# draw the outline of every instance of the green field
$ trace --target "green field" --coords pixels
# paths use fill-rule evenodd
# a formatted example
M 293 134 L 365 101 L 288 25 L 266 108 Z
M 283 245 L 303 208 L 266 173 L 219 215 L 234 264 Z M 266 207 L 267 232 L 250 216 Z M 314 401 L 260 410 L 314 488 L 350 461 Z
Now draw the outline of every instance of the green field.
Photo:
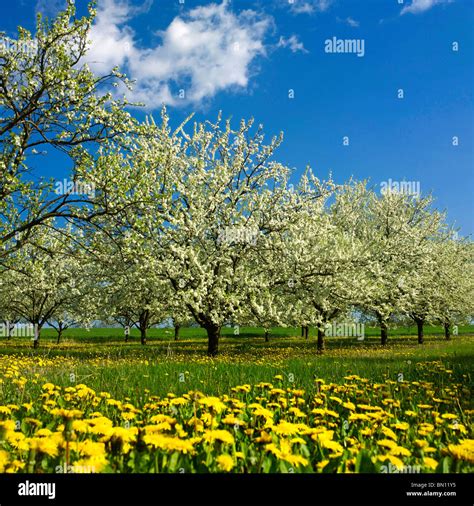
M 32 351 L 28 338 L 15 338 L 1 343 L 0 353 L 55 358 L 65 358 L 48 371 L 47 378 L 62 385 L 70 384 L 70 374 L 74 374 L 75 382 L 85 382 L 93 388 L 104 389 L 123 397 L 146 387 L 158 395 L 165 395 L 169 392 L 179 393 L 196 388 L 210 394 L 219 394 L 238 384 L 267 381 L 277 374 L 292 374 L 294 383 L 305 388 L 313 387 L 315 377 L 338 382 L 347 374 L 355 374 L 378 381 L 388 378 L 396 379 L 401 372 L 407 380 L 415 380 L 417 376 L 416 363 L 438 360 L 453 368 L 460 378 L 465 374 L 472 379 L 474 350 L 474 325 L 459 328 L 461 336 L 454 336 L 449 342 L 443 339 L 441 327 L 427 327 L 425 344 L 420 346 L 416 339 L 416 327 L 392 329 L 388 346 L 380 346 L 377 328 L 366 328 L 366 338 L 361 342 L 354 338 L 326 338 L 326 349 L 323 355 L 317 354 L 314 328 L 308 340 L 299 337 L 299 329 L 272 328 L 270 343 L 265 343 L 262 329 L 242 327 L 239 336 L 234 336 L 232 328 L 223 328 L 219 357 L 211 359 L 206 356 L 206 332 L 199 328 L 181 328 L 179 341 L 174 341 L 173 329 L 150 329 L 147 346 L 141 346 L 138 331 L 132 331 L 130 341 L 125 344 L 121 329 L 96 328 L 88 332 L 82 329 L 69 329 L 65 331 L 63 341 L 58 345 L 55 340 L 55 330 L 49 329 L 43 330 L 41 348 Z M 107 365 L 98 367 L 102 363 Z
M 71 328 L 64 331 L 64 337 L 71 339 L 79 339 L 81 343 L 90 340 L 93 342 L 122 340 L 123 334 L 123 329 L 119 328 L 94 328 L 89 331 L 79 328 Z M 255 327 L 240 327 L 238 336 L 234 335 L 234 327 L 222 327 L 222 337 L 228 337 L 243 338 L 264 337 L 264 329 Z M 180 336 L 184 338 L 207 339 L 207 335 L 205 329 L 198 327 L 184 327 L 180 329 Z M 150 328 L 146 337 L 149 339 L 173 339 L 174 331 L 172 328 Z M 292 327 L 284 328 L 279 327 L 271 329 L 270 336 L 277 337 L 298 337 L 302 334 L 300 328 Z M 400 326 L 390 330 L 390 337 L 410 337 L 415 338 L 417 330 L 416 326 Z M 440 336 L 444 335 L 444 329 L 440 326 L 425 326 L 424 331 L 426 336 L 435 335 Z M 50 328 L 46 328 L 41 332 L 42 339 L 53 340 L 56 338 L 57 334 L 55 330 Z M 458 327 L 459 335 L 474 334 L 474 325 L 462 325 Z M 378 337 L 380 334 L 380 328 L 365 326 L 365 335 L 368 337 Z M 130 337 L 139 340 L 140 333 L 137 329 L 133 328 L 130 332 Z M 316 335 L 316 329 L 310 326 L 310 337 Z
M 118 329 L 69 330 L 61 343 L 56 345 L 54 332 L 45 331 L 40 347 L 34 350 L 26 337 L 2 341 L 0 351 L 0 472 L 52 473 L 69 466 L 75 472 L 138 473 L 185 472 L 290 473 L 375 472 L 473 472 L 474 450 L 472 414 L 474 338 L 471 328 L 462 329 L 463 334 L 445 341 L 439 329 L 427 329 L 425 344 L 419 345 L 410 328 L 393 332 L 388 345 L 380 346 L 375 329 L 362 342 L 354 338 L 326 338 L 326 352 L 318 355 L 315 339 L 297 337 L 297 329 L 275 329 L 268 343 L 257 329 L 243 328 L 239 337 L 225 329 L 218 358 L 207 357 L 205 335 L 198 329 L 185 329 L 176 343 L 170 330 L 154 329 L 146 346 L 141 345 L 138 336 L 125 343 Z

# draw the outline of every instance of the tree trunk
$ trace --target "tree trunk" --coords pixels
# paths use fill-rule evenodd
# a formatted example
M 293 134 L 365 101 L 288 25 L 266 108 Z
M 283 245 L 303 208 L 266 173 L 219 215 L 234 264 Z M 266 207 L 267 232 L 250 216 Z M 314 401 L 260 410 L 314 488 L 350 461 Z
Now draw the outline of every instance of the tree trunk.
M 59 344 L 62 336 L 63 330 L 64 329 L 59 328 L 57 331 L 58 335 L 57 336 L 57 344 Z
M 444 328 L 445 338 L 446 340 L 450 340 L 451 338 L 451 327 L 450 322 L 444 322 Z
M 147 329 L 145 328 L 140 328 L 140 335 L 141 343 L 142 345 L 146 345 L 147 341 Z
M 174 326 L 174 340 L 177 341 L 179 340 L 179 335 L 181 326 L 176 324 Z
M 38 325 L 34 327 L 35 329 L 35 335 L 33 341 L 33 348 L 35 349 L 39 347 L 39 343 L 41 331 L 41 328 L 38 323 L 33 325 Z
M 16 323 L 13 323 L 9 321 L 7 321 L 6 324 L 7 335 L 7 339 L 10 340 L 15 329 Z
M 301 326 L 301 337 L 305 337 L 305 326 L 303 326 L 305 325 Z
M 269 330 L 265 329 L 264 333 L 265 341 L 265 342 L 269 342 Z
M 218 349 L 221 327 L 213 323 L 207 323 L 205 327 L 208 337 L 208 356 L 215 357 L 218 353 Z
M 149 322 L 150 314 L 149 316 L 149 311 L 148 309 L 143 311 L 140 315 L 139 322 L 140 336 L 142 345 L 146 345 L 147 341 L 147 330 L 149 326 Z
M 415 318 L 415 320 L 417 327 L 418 344 L 423 344 L 424 340 L 423 328 L 424 324 L 424 320 L 421 318 Z
M 324 344 L 325 330 L 318 327 L 317 336 L 317 352 L 319 353 L 323 353 L 324 348 Z
M 308 339 L 309 337 L 309 326 L 305 326 L 305 339 Z
M 386 345 L 388 340 L 388 326 L 386 321 L 384 320 L 380 320 L 381 338 L 381 343 L 382 345 Z

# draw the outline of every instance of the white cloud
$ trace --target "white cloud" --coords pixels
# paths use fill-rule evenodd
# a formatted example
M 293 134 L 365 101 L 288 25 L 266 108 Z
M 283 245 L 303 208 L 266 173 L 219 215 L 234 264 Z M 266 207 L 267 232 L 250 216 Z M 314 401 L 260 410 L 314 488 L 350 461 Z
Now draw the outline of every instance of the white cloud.
M 412 0 L 411 4 L 404 6 L 399 15 L 403 15 L 407 13 L 411 13 L 416 14 L 424 12 L 430 9 L 436 5 L 443 4 L 452 3 L 453 0 Z
M 90 36 L 91 45 L 90 50 L 87 56 L 87 60 L 94 71 L 101 73 L 110 71 L 112 67 L 117 65 L 121 67 L 126 64 L 127 60 L 131 60 L 137 56 L 137 49 L 135 48 L 134 33 L 132 29 L 126 25 L 121 26 L 132 17 L 132 13 L 131 8 L 127 2 L 112 0 L 101 0 L 98 10 L 97 16 L 91 29 Z
M 157 33 L 160 37 L 160 43 L 148 48 L 140 47 L 133 31 L 127 23 L 136 13 L 127 0 L 100 0 L 97 19 L 91 31 L 91 49 L 88 59 L 93 70 L 103 72 L 118 64 L 132 79 L 137 80 L 132 93 L 127 96 L 131 100 L 144 102 L 150 108 L 160 107 L 162 103 L 176 105 L 201 102 L 214 96 L 220 91 L 237 88 L 244 89 L 248 86 L 252 65 L 257 56 L 266 54 L 264 38 L 271 25 L 271 18 L 258 15 L 255 11 L 246 10 L 237 15 L 231 11 L 227 0 L 220 4 L 213 3 L 191 9 L 186 13 L 174 18 L 166 29 Z M 180 89 L 186 91 L 184 100 L 177 95 Z
M 344 23 L 352 27 L 359 27 L 360 25 L 359 21 L 352 19 L 354 18 L 348 17 L 344 19 L 338 18 L 337 17 L 337 21 Z
M 277 47 L 281 47 L 285 48 L 287 47 L 294 53 L 298 52 L 299 51 L 306 53 L 308 52 L 305 48 L 303 43 L 299 41 L 297 35 L 293 35 L 288 38 L 281 36 L 277 45 Z
M 311 14 L 319 12 L 324 12 L 330 7 L 334 0 L 285 0 L 290 6 L 292 12 L 299 14 Z

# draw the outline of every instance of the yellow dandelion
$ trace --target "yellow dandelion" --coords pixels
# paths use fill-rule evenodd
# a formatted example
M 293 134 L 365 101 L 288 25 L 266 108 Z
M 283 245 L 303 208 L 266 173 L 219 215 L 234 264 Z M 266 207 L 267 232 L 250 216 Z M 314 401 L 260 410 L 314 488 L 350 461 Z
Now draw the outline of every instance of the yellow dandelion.
M 234 437 L 229 431 L 225 430 L 209 430 L 205 432 L 203 437 L 205 441 L 211 443 L 215 441 L 219 441 L 226 444 L 234 444 Z
M 224 454 L 219 456 L 218 456 L 216 460 L 219 468 L 221 470 L 227 472 L 231 471 L 235 464 L 234 461 L 230 455 Z
M 438 463 L 435 459 L 428 457 L 424 457 L 423 460 L 424 465 L 430 469 L 433 470 L 437 469 Z

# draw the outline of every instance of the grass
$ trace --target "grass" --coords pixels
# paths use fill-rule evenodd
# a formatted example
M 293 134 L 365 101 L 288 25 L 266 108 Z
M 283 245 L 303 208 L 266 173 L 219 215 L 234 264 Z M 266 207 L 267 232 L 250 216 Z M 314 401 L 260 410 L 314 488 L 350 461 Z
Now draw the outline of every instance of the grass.
M 414 335 L 404 335 L 397 328 L 393 331 L 388 346 L 380 347 L 378 336 L 374 335 L 376 329 L 369 329 L 367 338 L 362 342 L 354 338 L 326 338 L 326 353 L 318 356 L 314 337 L 307 340 L 295 336 L 299 329 L 274 329 L 269 343 L 264 342 L 262 329 L 242 328 L 239 336 L 233 336 L 233 329 L 225 329 L 220 344 L 220 356 L 212 360 L 205 356 L 206 344 L 203 329 L 183 328 L 180 340 L 175 343 L 171 329 L 152 329 L 147 346 L 140 345 L 138 336 L 133 336 L 127 344 L 120 335 L 121 329 L 94 329 L 89 333 L 81 329 L 68 329 L 62 342 L 57 346 L 52 328 L 45 330 L 40 348 L 34 351 L 28 338 L 15 338 L 1 343 L 0 353 L 6 355 L 63 359 L 54 362 L 54 366 L 31 370 L 29 374 L 39 373 L 47 380 L 63 386 L 85 382 L 91 388 L 108 391 L 117 397 L 135 396 L 145 389 L 161 396 L 171 392 L 179 394 L 196 389 L 208 394 L 221 395 L 235 385 L 270 380 L 277 374 L 282 374 L 289 386 L 313 389 L 315 377 L 336 382 L 351 373 L 377 381 L 404 379 L 410 381 L 418 379 L 417 363 L 441 361 L 445 367 L 453 369 L 454 377 L 466 384 L 472 384 L 473 372 L 474 339 L 471 335 L 457 336 L 446 342 L 439 334 L 442 328 L 426 328 L 425 345 L 419 346 Z M 473 327 L 465 327 L 460 331 L 471 331 Z M 435 381 L 444 381 L 440 375 Z
M 94 328 L 89 331 L 79 328 L 71 328 L 64 331 L 63 338 L 85 342 L 110 342 L 123 340 L 123 328 Z M 239 338 L 264 338 L 264 329 L 256 327 L 240 327 L 238 336 L 234 334 L 234 327 L 222 327 L 222 337 Z M 180 338 L 186 339 L 207 340 L 206 330 L 199 327 L 183 327 L 180 331 Z M 151 328 L 148 332 L 148 340 L 174 340 L 174 330 L 169 328 Z M 279 327 L 271 329 L 270 336 L 274 338 L 287 337 L 296 337 L 301 335 L 301 329 L 296 327 Z M 392 338 L 411 336 L 416 336 L 416 326 L 404 326 L 390 329 L 389 333 Z M 424 330 L 425 336 L 444 336 L 444 329 L 440 326 L 425 326 Z M 53 328 L 45 328 L 42 332 L 42 339 L 55 341 L 57 334 Z M 377 327 L 365 326 L 365 336 L 378 338 L 381 330 Z M 459 335 L 474 334 L 474 325 L 463 325 L 458 327 Z M 130 332 L 131 339 L 139 340 L 139 331 L 134 327 Z M 310 336 L 316 336 L 316 328 L 310 327 Z
M 447 341 L 434 329 L 427 331 L 424 345 L 417 344 L 416 336 L 393 332 L 388 345 L 381 346 L 375 332 L 359 342 L 356 338 L 326 338 L 326 352 L 317 355 L 316 340 L 298 337 L 296 329 L 274 329 L 270 342 L 265 342 L 259 329 L 243 328 L 237 337 L 227 328 L 221 340 L 219 357 L 209 358 L 206 354 L 206 341 L 201 329 L 183 329 L 181 340 L 174 342 L 171 330 L 153 329 L 148 346 L 141 346 L 137 336 L 125 343 L 118 329 L 70 330 L 61 344 L 55 344 L 54 332 L 46 331 L 39 348 L 34 350 L 28 338 L 3 339 L 0 349 L 0 472 L 54 472 L 59 467 L 72 465 L 80 472 L 154 472 L 236 472 L 240 473 L 309 472 L 389 472 L 409 466 L 422 472 L 472 472 L 474 461 L 474 440 L 472 436 L 472 409 L 474 338 L 469 327 L 466 333 Z

